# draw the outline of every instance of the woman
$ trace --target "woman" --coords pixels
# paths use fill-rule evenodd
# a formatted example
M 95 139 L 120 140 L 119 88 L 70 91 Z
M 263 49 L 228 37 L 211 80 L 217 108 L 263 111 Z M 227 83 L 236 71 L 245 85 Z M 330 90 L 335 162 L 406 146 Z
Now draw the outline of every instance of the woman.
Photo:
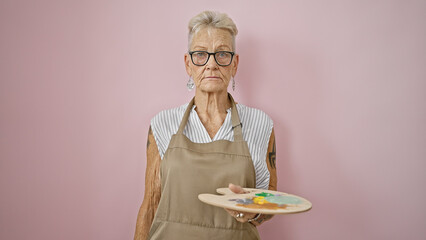
M 224 209 L 208 205 L 198 200 L 197 196 L 201 193 L 215 193 L 217 188 L 228 186 L 230 190 L 236 193 L 244 193 L 243 187 L 276 190 L 275 143 L 272 120 L 262 111 L 235 103 L 232 97 L 227 91 L 230 81 L 235 87 L 234 78 L 238 67 L 239 55 L 234 53 L 237 29 L 233 21 L 225 14 L 215 12 L 205 11 L 191 19 L 189 23 L 188 53 L 184 56 L 185 67 L 190 79 L 187 85 L 190 90 L 195 84 L 195 96 L 189 104 L 160 112 L 151 121 L 147 146 L 147 162 L 144 200 L 139 211 L 134 239 L 198 239 L 260 239 L 256 227 L 266 220 L 271 219 L 272 215 L 255 214 Z

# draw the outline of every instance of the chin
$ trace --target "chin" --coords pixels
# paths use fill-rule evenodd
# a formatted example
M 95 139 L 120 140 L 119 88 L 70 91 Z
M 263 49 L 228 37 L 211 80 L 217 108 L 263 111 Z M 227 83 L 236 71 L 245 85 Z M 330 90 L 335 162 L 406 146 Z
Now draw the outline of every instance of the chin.
M 227 86 L 219 85 L 210 85 L 210 84 L 206 86 L 200 86 L 200 90 L 204 92 L 213 93 L 227 91 Z

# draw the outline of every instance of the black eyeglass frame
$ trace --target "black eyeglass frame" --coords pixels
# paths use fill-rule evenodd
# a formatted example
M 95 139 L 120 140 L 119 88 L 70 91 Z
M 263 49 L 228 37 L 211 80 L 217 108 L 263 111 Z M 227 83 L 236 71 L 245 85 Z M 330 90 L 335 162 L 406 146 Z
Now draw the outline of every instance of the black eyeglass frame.
M 206 65 L 209 60 L 210 56 L 213 55 L 216 63 L 220 66 L 224 66 L 222 67 L 228 66 L 232 63 L 233 57 L 235 53 L 236 52 L 226 51 L 219 51 L 212 53 L 205 51 L 189 51 L 188 53 L 190 54 L 192 63 L 197 66 L 202 66 Z M 230 53 L 231 55 L 231 59 L 229 64 L 225 65 L 219 63 L 216 58 L 216 54 L 219 53 L 223 53 L 221 52 Z M 208 55 L 206 62 L 203 64 L 195 64 L 193 58 L 193 54 L 198 52 L 207 53 Z

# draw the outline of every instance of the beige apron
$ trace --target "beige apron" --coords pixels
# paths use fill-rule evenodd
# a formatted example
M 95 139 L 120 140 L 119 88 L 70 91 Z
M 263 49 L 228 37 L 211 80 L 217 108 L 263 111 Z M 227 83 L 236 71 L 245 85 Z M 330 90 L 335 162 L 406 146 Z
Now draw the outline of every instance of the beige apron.
M 172 136 L 169 146 L 161 163 L 161 198 L 147 239 L 155 240 L 159 239 L 164 240 L 190 240 L 213 239 L 223 240 L 232 239 L 254 240 L 260 238 L 256 227 L 249 223 L 241 223 L 231 216 L 222 208 L 207 205 L 198 199 L 198 193 L 216 193 L 216 189 L 220 187 L 227 187 L 230 182 L 244 187 L 255 188 L 255 171 L 247 143 L 243 139 L 240 121 L 234 100 L 230 94 L 229 95 L 232 105 L 231 117 L 234 134 L 234 142 L 226 140 L 219 140 L 208 143 L 193 143 L 182 133 L 185 127 L 194 103 L 194 97 L 190 102 L 184 115 L 177 133 Z

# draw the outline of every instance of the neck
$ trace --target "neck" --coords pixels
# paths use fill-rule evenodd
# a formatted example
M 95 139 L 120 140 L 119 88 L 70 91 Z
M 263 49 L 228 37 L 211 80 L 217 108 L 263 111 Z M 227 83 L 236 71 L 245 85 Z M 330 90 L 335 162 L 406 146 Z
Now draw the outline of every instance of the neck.
M 196 91 L 195 96 L 195 100 L 194 104 L 196 105 L 196 111 L 199 113 L 207 113 L 208 115 L 215 114 L 219 113 L 222 114 L 226 113 L 226 110 L 231 107 L 231 101 L 229 100 L 227 91 L 219 92 L 210 92 Z

